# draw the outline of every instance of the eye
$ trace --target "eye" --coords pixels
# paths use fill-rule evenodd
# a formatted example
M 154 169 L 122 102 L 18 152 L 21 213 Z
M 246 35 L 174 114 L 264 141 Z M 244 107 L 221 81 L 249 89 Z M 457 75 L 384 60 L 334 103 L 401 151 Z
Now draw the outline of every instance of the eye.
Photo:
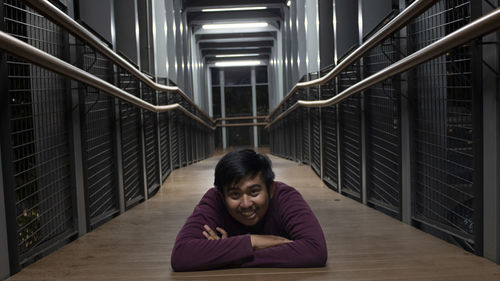
M 255 197 L 255 196 L 259 195 L 260 191 L 260 189 L 253 189 L 250 191 L 250 195 Z
M 228 198 L 229 197 L 232 199 L 238 199 L 240 196 L 241 195 L 237 192 L 231 192 L 228 194 Z

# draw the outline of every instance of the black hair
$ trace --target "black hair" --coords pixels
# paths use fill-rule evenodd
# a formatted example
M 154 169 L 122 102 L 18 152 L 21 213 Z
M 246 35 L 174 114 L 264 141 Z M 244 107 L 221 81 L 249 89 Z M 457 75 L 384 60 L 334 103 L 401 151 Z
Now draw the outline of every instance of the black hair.
M 257 153 L 251 149 L 243 149 L 235 151 L 226 154 L 217 164 L 215 170 L 215 177 L 214 186 L 222 193 L 224 193 L 224 188 L 237 183 L 242 179 L 249 176 L 253 178 L 260 173 L 261 178 L 265 183 L 268 191 L 275 178 L 275 175 L 271 168 L 272 164 L 270 159 L 265 155 Z

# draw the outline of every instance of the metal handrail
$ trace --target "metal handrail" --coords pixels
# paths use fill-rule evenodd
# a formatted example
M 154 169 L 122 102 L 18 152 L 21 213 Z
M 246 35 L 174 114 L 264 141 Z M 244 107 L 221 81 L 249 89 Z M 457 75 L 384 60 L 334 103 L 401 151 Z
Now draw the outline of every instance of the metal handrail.
M 336 104 L 349 97 L 395 75 L 402 73 L 418 65 L 445 53 L 450 49 L 461 45 L 477 37 L 483 36 L 500 28 L 500 7 L 496 9 L 435 42 L 396 62 L 376 73 L 368 77 L 348 88 L 339 94 L 327 100 L 309 101 L 299 100 L 292 106 L 278 116 L 272 121 L 268 123 L 267 128 L 279 120 L 283 118 L 300 106 L 307 107 L 326 107 Z
M 45 17 L 65 28 L 69 32 L 78 37 L 99 51 L 105 56 L 129 72 L 144 83 L 155 90 L 167 92 L 175 92 L 182 96 L 186 101 L 192 105 L 213 123 L 214 121 L 177 86 L 169 86 L 157 83 L 152 80 L 140 71 L 133 65 L 104 44 L 97 37 L 66 14 L 52 4 L 47 0 L 22 0 L 22 1 Z
M 259 122 L 255 123 L 239 123 L 221 124 L 216 124 L 216 127 L 237 127 L 254 126 L 264 126 L 268 124 L 267 122 Z
M 266 116 L 241 116 L 233 117 L 215 118 L 215 120 L 216 122 L 223 121 L 242 120 L 253 119 L 263 119 L 268 118 L 267 114 Z
M 328 73 L 324 76 L 310 81 L 302 82 L 298 82 L 289 92 L 285 97 L 274 109 L 269 115 L 271 117 L 299 88 L 304 88 L 321 85 L 331 80 L 344 70 L 344 69 L 362 56 L 368 51 L 374 47 L 388 36 L 406 25 L 408 22 L 417 17 L 438 1 L 439 0 L 416 0 L 374 34 L 361 45 L 351 53 L 337 65 Z
M 208 124 L 203 120 L 189 111 L 179 104 L 161 105 L 157 106 L 147 102 L 119 88 L 114 85 L 103 80 L 64 61 L 32 46 L 0 30 L 0 48 L 7 52 L 32 63 L 77 81 L 84 83 L 108 93 L 122 100 L 133 104 L 149 111 L 156 112 L 162 112 L 174 110 L 180 110 L 188 116 L 205 126 L 213 130 L 217 128 Z

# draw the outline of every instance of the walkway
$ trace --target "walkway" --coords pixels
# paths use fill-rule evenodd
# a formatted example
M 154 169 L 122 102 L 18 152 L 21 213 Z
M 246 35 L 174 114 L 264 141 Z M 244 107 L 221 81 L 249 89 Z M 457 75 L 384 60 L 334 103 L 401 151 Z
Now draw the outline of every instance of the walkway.
M 329 255 L 327 266 L 323 268 L 295 269 L 233 269 L 183 273 L 172 272 L 170 266 L 170 254 L 176 235 L 183 223 L 203 194 L 213 184 L 213 168 L 219 158 L 213 157 L 209 159 L 173 172 L 157 195 L 153 198 L 53 253 L 27 268 L 9 280 L 207 280 L 322 280 L 399 280 L 500 281 L 500 267 L 485 259 L 477 257 L 370 208 L 342 196 L 326 188 L 309 167 L 271 156 L 278 180 L 284 181 L 298 188 L 313 209 L 323 226 L 327 240 Z

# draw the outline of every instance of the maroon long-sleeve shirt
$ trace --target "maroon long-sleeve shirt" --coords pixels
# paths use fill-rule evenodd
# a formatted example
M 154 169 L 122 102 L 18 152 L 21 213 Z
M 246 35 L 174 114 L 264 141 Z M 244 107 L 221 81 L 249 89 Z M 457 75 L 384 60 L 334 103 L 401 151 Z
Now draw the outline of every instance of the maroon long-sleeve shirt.
M 274 196 L 270 199 L 268 211 L 262 220 L 257 226 L 248 227 L 241 224 L 231 217 L 224 204 L 222 197 L 214 187 L 208 190 L 187 220 L 178 235 L 171 256 L 171 266 L 176 271 L 188 271 L 212 269 L 235 265 L 239 265 L 243 267 L 317 267 L 325 265 L 327 257 L 326 243 L 320 224 L 310 208 L 297 190 L 281 182 L 275 182 Z M 253 250 L 249 234 L 275 235 L 284 237 L 294 242 L 258 250 Z M 228 238 L 217 240 L 207 240 L 202 233 L 205 223 L 212 228 L 221 227 L 228 232 Z

